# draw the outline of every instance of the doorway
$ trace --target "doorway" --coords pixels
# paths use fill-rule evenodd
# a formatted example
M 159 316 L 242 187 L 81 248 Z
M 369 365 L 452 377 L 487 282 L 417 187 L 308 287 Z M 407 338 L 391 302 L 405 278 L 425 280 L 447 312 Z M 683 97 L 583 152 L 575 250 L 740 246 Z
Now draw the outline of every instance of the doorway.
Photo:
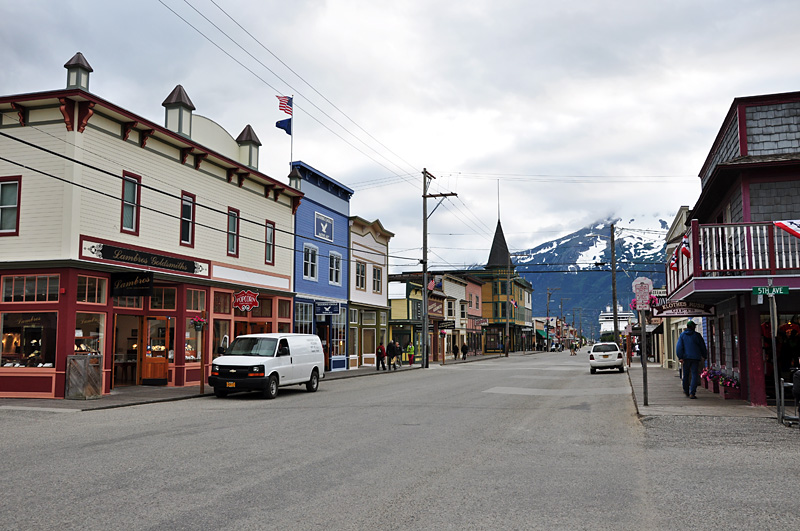
M 114 338 L 113 373 L 112 387 L 121 386 L 137 385 L 139 381 L 139 371 L 140 347 L 142 343 L 140 338 L 141 324 L 141 317 L 136 315 L 115 314 Z
M 141 368 L 141 384 L 146 385 L 167 385 L 168 379 L 169 363 L 174 361 L 174 349 L 175 317 L 155 317 L 147 316 L 145 320 L 147 345 L 143 353 Z

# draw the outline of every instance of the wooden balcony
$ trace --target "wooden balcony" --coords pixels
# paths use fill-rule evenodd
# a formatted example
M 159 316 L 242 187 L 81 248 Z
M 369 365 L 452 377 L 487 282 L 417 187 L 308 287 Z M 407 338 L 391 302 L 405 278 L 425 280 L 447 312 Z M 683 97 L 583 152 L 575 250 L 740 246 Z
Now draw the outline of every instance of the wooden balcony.
M 693 294 L 705 294 L 704 298 L 715 298 L 713 292 L 736 292 L 749 291 L 755 286 L 767 286 L 767 277 L 784 276 L 774 284 L 800 288 L 800 239 L 769 222 L 757 223 L 701 224 L 694 219 L 687 234 L 691 256 L 686 257 L 682 252 L 678 252 L 677 272 L 667 267 L 667 295 L 671 300 L 681 300 Z

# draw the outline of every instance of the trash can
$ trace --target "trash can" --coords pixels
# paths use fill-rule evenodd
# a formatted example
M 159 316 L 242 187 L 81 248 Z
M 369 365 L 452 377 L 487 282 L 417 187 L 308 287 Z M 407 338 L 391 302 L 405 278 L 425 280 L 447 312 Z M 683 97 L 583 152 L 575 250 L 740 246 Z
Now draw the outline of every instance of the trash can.
M 102 397 L 102 355 L 67 355 L 65 399 L 96 399 Z

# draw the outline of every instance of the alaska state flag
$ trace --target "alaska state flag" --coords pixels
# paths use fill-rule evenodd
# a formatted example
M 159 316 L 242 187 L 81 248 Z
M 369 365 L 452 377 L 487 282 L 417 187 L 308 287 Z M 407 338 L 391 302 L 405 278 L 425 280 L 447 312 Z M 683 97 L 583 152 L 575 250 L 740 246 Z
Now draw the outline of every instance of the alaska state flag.
M 284 130 L 287 134 L 292 135 L 292 119 L 290 118 L 288 119 L 287 119 L 276 122 L 276 127 Z

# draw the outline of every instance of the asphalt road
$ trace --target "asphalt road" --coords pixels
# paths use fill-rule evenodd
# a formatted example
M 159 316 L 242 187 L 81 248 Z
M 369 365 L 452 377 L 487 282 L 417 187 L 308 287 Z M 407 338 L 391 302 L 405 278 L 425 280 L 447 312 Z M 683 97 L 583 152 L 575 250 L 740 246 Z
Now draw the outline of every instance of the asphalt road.
M 312 394 L 299 387 L 281 390 L 277 399 L 269 402 L 253 395 L 233 395 L 227 399 L 205 398 L 89 412 L 0 410 L 0 528 L 5 529 L 519 529 L 796 529 L 794 477 L 800 434 L 768 419 L 689 417 L 636 418 L 627 375 L 613 372 L 590 375 L 584 354 L 548 353 L 325 382 Z

